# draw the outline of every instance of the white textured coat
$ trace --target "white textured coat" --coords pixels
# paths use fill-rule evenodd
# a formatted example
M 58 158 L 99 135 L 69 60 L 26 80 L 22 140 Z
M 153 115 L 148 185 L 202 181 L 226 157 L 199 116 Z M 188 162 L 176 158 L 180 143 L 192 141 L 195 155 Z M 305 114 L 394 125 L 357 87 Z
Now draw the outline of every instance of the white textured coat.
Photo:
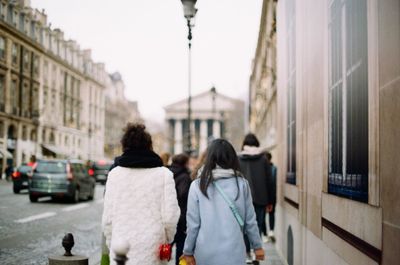
M 163 167 L 145 169 L 116 167 L 109 173 L 107 181 L 102 222 L 103 232 L 106 238 L 106 242 L 110 250 L 111 264 L 115 264 L 113 260 L 114 255 L 113 250 L 113 242 L 120 240 L 124 240 L 128 242 L 130 246 L 127 265 L 150 265 L 167 264 L 160 261 L 158 257 L 158 249 L 160 245 L 172 241 L 174 237 L 178 220 L 180 215 L 180 210 L 178 205 L 173 175 L 167 168 Z

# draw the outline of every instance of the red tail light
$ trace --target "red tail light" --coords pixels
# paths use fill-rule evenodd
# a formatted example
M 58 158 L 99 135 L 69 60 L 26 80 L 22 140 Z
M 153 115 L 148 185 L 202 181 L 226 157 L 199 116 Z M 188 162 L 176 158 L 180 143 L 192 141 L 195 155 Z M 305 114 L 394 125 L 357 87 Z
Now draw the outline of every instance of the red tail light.
M 13 172 L 12 176 L 13 178 L 17 178 L 21 177 L 21 173 L 17 171 Z
M 93 169 L 91 167 L 88 171 L 88 173 L 90 176 L 94 176 L 94 172 L 95 173 Z
M 67 164 L 66 168 L 67 170 L 67 178 L 68 180 L 72 180 L 74 178 L 73 174 L 71 170 L 70 164 Z

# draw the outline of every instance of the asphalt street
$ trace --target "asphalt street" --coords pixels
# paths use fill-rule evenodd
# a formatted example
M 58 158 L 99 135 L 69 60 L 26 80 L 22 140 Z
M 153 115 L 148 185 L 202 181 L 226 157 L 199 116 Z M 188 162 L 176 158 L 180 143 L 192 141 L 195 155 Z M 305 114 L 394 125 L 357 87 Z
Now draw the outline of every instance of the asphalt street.
M 21 194 L 14 194 L 12 190 L 12 183 L 4 180 L 0 180 L 0 258 L 1 264 L 10 265 L 43 265 L 48 264 L 48 256 L 57 255 L 61 255 L 65 252 L 61 245 L 62 238 L 67 233 L 73 233 L 75 240 L 75 245 L 71 253 L 82 255 L 89 257 L 89 265 L 95 265 L 99 264 L 101 252 L 101 219 L 103 203 L 103 198 L 104 186 L 97 184 L 95 197 L 93 201 L 82 201 L 76 204 L 65 202 L 61 200 L 53 201 L 49 198 L 42 198 L 36 203 L 30 203 L 27 192 L 22 190 Z M 267 259 L 259 264 L 261 265 L 284 265 L 276 251 L 274 244 L 269 243 L 265 245 Z M 175 264 L 172 260 L 169 265 Z
M 93 201 L 82 201 L 77 204 L 73 204 L 59 200 L 53 201 L 49 198 L 42 198 L 36 203 L 30 202 L 26 191 L 21 191 L 21 194 L 13 194 L 12 187 L 12 183 L 8 183 L 4 180 L 0 180 L 0 258 L 1 264 L 12 265 L 43 265 L 48 263 L 48 255 L 56 255 L 64 253 L 61 245 L 61 241 L 65 233 L 73 233 L 75 240 L 75 245 L 72 251 L 73 254 L 78 254 L 90 257 L 90 264 L 96 264 L 100 258 L 101 240 L 101 219 L 103 200 L 103 193 L 104 187 L 99 184 L 96 188 L 96 193 Z

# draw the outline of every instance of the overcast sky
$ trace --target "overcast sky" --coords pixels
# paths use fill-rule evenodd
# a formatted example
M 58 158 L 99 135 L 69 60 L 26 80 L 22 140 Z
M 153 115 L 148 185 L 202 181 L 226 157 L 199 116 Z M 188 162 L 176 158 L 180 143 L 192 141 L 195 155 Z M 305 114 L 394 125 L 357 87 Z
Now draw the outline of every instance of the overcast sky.
M 129 99 L 138 101 L 140 110 L 145 119 L 162 121 L 164 117 L 163 107 L 187 96 L 187 30 L 180 0 L 37 0 L 31 0 L 32 7 L 45 10 L 52 28 L 60 28 L 64 31 L 66 38 L 76 39 L 82 48 L 91 48 L 94 61 L 104 62 L 108 72 L 120 71 L 126 84 L 126 94 Z M 261 10 L 262 0 L 198 0 L 197 4 L 198 12 L 193 33 L 193 95 L 209 89 L 215 84 L 218 91 L 232 97 L 246 99 L 252 59 L 255 53 Z

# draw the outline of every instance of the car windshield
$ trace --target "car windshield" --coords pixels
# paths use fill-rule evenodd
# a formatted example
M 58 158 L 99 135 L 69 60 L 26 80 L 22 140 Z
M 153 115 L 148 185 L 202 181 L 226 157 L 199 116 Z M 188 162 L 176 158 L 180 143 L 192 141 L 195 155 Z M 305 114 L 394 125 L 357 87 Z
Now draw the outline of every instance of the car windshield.
M 23 173 L 27 173 L 31 171 L 32 169 L 32 167 L 25 165 L 21 166 L 18 168 L 19 173 L 20 172 Z
M 62 162 L 50 161 L 46 161 L 44 162 L 39 162 L 35 170 L 36 172 L 41 173 L 66 173 L 66 163 Z
M 97 170 L 109 170 L 111 166 L 110 164 L 94 164 L 94 169 Z

